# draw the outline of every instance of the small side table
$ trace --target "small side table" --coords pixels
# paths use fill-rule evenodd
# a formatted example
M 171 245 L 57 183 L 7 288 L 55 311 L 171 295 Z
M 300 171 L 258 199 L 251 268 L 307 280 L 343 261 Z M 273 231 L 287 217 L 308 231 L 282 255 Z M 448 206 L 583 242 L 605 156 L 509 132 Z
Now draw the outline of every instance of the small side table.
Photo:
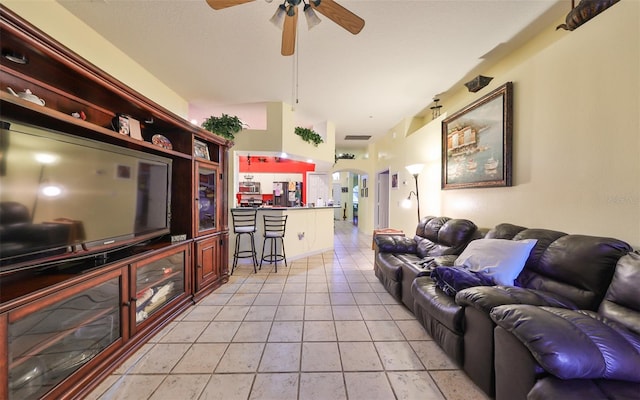
M 391 228 L 385 228 L 383 229 L 377 229 L 373 231 L 372 246 L 372 250 L 376 250 L 375 245 L 375 240 L 376 236 L 381 235 L 393 235 L 404 236 L 404 232 L 402 230 Z

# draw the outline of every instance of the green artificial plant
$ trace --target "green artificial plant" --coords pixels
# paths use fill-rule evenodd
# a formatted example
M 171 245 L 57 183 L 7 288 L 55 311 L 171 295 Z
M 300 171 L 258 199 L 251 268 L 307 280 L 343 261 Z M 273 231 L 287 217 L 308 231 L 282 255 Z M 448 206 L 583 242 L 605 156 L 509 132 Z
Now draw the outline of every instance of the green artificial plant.
M 305 141 L 311 143 L 317 147 L 319 143 L 323 143 L 324 142 L 321 136 L 313 130 L 308 128 L 296 127 L 295 130 L 295 134 L 301 137 Z
M 233 141 L 235 134 L 241 131 L 245 126 L 241 120 L 236 116 L 230 116 L 224 113 L 219 117 L 211 116 L 204 121 L 201 126 L 208 131 Z

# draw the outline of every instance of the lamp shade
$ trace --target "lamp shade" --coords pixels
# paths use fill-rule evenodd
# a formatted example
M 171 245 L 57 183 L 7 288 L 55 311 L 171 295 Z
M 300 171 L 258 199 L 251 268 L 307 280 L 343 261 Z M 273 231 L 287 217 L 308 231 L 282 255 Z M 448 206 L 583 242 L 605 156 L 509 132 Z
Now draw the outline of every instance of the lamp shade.
M 413 164 L 405 167 L 409 173 L 413 175 L 417 175 L 421 173 L 424 167 L 424 164 Z
M 317 25 L 322 21 L 320 19 L 314 11 L 309 4 L 305 4 L 304 7 L 304 14 L 306 18 L 308 27 L 309 30 Z
M 280 4 L 273 16 L 271 17 L 270 22 L 271 22 L 277 27 L 281 29 L 283 28 L 283 25 L 286 12 L 286 8 L 284 4 Z

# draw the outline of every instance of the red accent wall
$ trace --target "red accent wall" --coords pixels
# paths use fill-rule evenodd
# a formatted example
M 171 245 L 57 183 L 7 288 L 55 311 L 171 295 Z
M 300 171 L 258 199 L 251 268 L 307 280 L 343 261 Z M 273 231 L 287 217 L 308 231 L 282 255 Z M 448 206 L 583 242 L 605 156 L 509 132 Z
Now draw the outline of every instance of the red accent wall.
M 302 202 L 306 204 L 306 172 L 311 172 L 315 171 L 315 164 L 314 164 L 277 157 L 257 156 L 239 156 L 239 174 L 256 173 L 298 173 L 302 174 L 303 180 Z M 265 196 L 272 198 L 272 195 L 263 195 L 263 201 L 267 200 Z

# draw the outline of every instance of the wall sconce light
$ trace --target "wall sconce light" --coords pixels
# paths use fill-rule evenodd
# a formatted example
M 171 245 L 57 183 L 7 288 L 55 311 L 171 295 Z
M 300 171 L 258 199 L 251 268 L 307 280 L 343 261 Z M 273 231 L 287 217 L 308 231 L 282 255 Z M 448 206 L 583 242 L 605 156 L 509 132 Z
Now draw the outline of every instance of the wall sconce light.
M 429 108 L 432 110 L 432 119 L 435 119 L 440 116 L 440 109 L 443 107 L 437 103 L 441 100 L 439 98 L 435 97 L 434 98 L 433 100 L 434 104 L 435 105 Z
M 473 79 L 465 84 L 465 85 L 469 91 L 470 92 L 476 92 L 488 85 L 493 78 L 494 77 L 488 77 L 480 75 L 479 75 Z
M 414 177 L 415 185 L 415 192 L 411 191 L 407 199 L 403 201 L 403 206 L 407 207 L 410 206 L 411 194 L 415 195 L 417 203 L 417 207 L 418 223 L 421 219 L 420 214 L 420 203 L 419 199 L 418 176 L 422 171 L 425 165 L 421 164 L 413 164 L 405 167 L 410 174 Z

